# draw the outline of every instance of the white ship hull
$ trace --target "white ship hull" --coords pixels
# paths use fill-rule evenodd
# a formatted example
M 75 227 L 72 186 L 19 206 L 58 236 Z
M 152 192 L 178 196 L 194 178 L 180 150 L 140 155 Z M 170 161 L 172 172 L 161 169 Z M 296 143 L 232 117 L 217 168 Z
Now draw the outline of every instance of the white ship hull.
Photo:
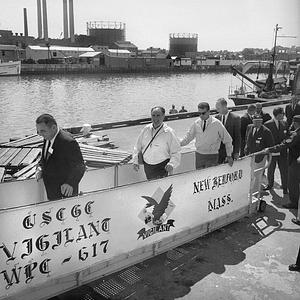
M 21 62 L 19 61 L 15 61 L 11 62 L 0 62 L 0 76 L 17 75 L 19 75 L 21 71 Z

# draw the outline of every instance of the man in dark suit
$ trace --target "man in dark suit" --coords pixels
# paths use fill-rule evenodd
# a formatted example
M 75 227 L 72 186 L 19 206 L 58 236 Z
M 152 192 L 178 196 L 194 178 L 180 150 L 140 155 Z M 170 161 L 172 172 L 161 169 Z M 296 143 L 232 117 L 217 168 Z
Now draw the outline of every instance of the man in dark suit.
M 250 104 L 247 109 L 247 111 L 241 118 L 241 148 L 240 155 L 242 158 L 245 154 L 244 151 L 246 143 L 246 134 L 247 128 L 249 124 L 252 124 L 252 117 L 255 113 L 256 111 L 256 107 L 254 104 Z
M 300 115 L 300 91 L 296 91 L 295 95 L 292 96 L 291 103 L 286 106 L 285 111 L 286 116 L 287 120 L 288 127 L 290 127 L 292 123 L 292 120 L 295 115 Z
M 262 104 L 260 103 L 256 103 L 256 114 L 257 114 L 261 116 L 263 120 L 263 124 L 268 121 L 272 119 L 272 116 L 271 118 L 270 114 L 264 112 L 262 108 Z
M 263 121 L 260 115 L 254 115 L 252 119 L 254 124 L 250 124 L 247 129 L 246 138 L 245 155 L 247 155 L 258 152 L 274 145 L 273 137 L 269 129 L 263 125 Z M 251 188 L 252 193 L 259 192 L 261 184 L 261 177 L 264 171 L 257 171 L 259 172 L 252 173 Z M 263 153 L 258 155 L 255 155 L 254 164 L 253 166 L 254 170 L 260 169 L 265 165 L 266 157 Z
M 253 118 L 253 124 L 250 124 L 247 129 L 246 138 L 245 155 L 247 155 L 258 152 L 274 145 L 274 142 L 273 137 L 271 132 L 267 127 L 262 124 L 263 122 L 262 118 L 258 115 L 254 115 Z M 264 155 L 265 154 L 260 154 L 255 156 L 255 163 L 259 164 L 263 161 Z
M 284 194 L 287 194 L 287 182 L 288 174 L 287 153 L 287 149 L 282 149 L 280 152 L 272 154 L 272 158 L 267 174 L 268 180 L 268 184 L 265 188 L 265 190 L 272 189 L 274 184 L 274 174 L 277 163 L 279 168 L 281 179 L 281 183 Z M 273 109 L 273 113 L 274 119 L 268 121 L 264 124 L 271 132 L 274 140 L 274 144 L 277 145 L 281 143 L 286 139 L 287 135 L 287 124 L 283 121 L 284 115 L 284 110 L 281 106 Z
M 291 132 L 289 137 L 279 145 L 273 147 L 264 151 L 268 152 L 275 153 L 288 148 L 288 189 L 290 202 L 282 207 L 293 209 L 298 209 L 298 204 L 300 193 L 300 115 L 293 116 L 293 121 L 292 125 L 294 126 L 295 130 Z
M 233 113 L 228 111 L 227 102 L 224 98 L 221 98 L 217 100 L 216 104 L 216 108 L 218 112 L 216 116 L 216 118 L 220 120 L 230 135 L 232 139 L 233 149 L 232 155 L 233 159 L 238 159 L 240 151 L 241 145 L 241 121 L 239 116 Z M 219 164 L 224 163 L 226 160 L 227 156 L 225 146 L 222 142 L 219 151 Z
M 36 177 L 38 179 L 43 178 L 43 179 L 49 201 L 77 195 L 78 193 L 78 185 L 85 171 L 85 166 L 81 152 L 78 144 L 69 133 L 58 128 L 55 118 L 48 114 L 43 114 L 36 119 L 36 125 L 37 133 L 44 138 L 44 142 L 42 151 L 42 155 L 39 166 L 37 170 Z

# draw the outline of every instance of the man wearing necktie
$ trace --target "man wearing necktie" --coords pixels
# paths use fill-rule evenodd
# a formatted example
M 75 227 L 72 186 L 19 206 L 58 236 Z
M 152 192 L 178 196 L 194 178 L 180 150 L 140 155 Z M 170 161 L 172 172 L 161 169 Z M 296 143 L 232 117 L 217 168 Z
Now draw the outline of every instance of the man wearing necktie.
M 289 137 L 280 144 L 270 148 L 264 150 L 267 154 L 269 152 L 274 153 L 279 152 L 283 149 L 288 149 L 288 187 L 289 197 L 290 203 L 283 205 L 284 208 L 297 209 L 300 197 L 300 115 L 298 115 L 293 117 L 293 127 L 295 130 L 290 132 Z M 296 219 L 291 220 L 298 224 Z
M 78 193 L 78 185 L 85 171 L 85 166 L 81 152 L 78 144 L 69 133 L 59 128 L 55 119 L 50 114 L 43 114 L 37 118 L 36 125 L 37 133 L 44 138 L 44 142 L 42 152 L 42 156 L 36 174 L 37 181 L 42 177 L 43 179 L 49 201 L 77 195 Z
M 274 143 L 273 137 L 271 131 L 267 127 L 263 125 L 263 118 L 259 115 L 254 115 L 252 121 L 253 119 L 253 124 L 248 125 L 246 134 L 246 138 L 245 155 L 247 155 L 261 151 L 269 147 L 273 147 Z M 251 188 L 252 192 L 260 191 L 260 186 L 261 178 L 263 171 L 252 174 Z M 255 157 L 253 168 L 255 170 L 262 168 L 265 164 L 266 160 L 266 156 L 263 154 L 255 155 Z
M 292 123 L 293 117 L 297 115 L 300 115 L 300 90 L 297 90 L 291 99 L 291 103 L 286 106 L 285 111 L 287 122 L 288 127 L 290 127 Z
M 268 181 L 268 185 L 263 190 L 269 190 L 273 188 L 274 182 L 274 176 L 276 165 L 277 163 L 279 168 L 281 179 L 281 183 L 284 194 L 288 194 L 287 193 L 288 163 L 287 162 L 287 149 L 283 149 L 277 153 L 272 153 L 272 159 L 267 173 Z M 274 119 L 267 121 L 264 125 L 271 131 L 274 141 L 274 145 L 281 144 L 287 137 L 287 124 L 283 121 L 284 115 L 284 109 L 281 107 L 277 107 L 273 109 L 273 113 Z
M 259 115 L 254 115 L 252 119 L 253 120 L 253 124 L 248 125 L 246 135 L 246 139 L 245 154 L 247 155 L 258 152 L 274 145 L 274 142 L 273 137 L 271 132 L 267 127 L 263 125 L 263 120 L 261 116 Z M 256 155 L 255 157 L 255 161 L 256 163 L 260 163 L 263 161 L 264 155 Z
M 214 166 L 218 164 L 219 150 L 221 142 L 224 144 L 226 150 L 227 158 L 229 164 L 231 167 L 233 163 L 232 154 L 233 147 L 232 144 L 232 138 L 223 125 L 219 120 L 212 116 L 210 116 L 210 105 L 206 102 L 200 102 L 198 108 L 200 118 L 194 122 L 184 138 L 180 142 L 181 146 L 184 146 L 188 144 L 194 139 L 196 139 L 195 143 L 196 149 L 196 169 L 200 169 L 209 167 Z
M 241 117 L 241 146 L 240 157 L 242 157 L 245 155 L 244 151 L 246 143 L 246 134 L 248 125 L 253 123 L 252 120 L 253 115 L 256 113 L 256 108 L 255 104 L 250 104 L 247 108 L 247 112 L 242 116 Z
M 227 101 L 223 98 L 221 98 L 217 100 L 216 104 L 216 108 L 218 112 L 216 116 L 216 118 L 220 120 L 230 135 L 232 139 L 233 151 L 232 155 L 233 159 L 238 159 L 240 151 L 241 143 L 241 122 L 240 117 L 232 112 L 229 111 L 227 105 Z M 220 163 L 220 164 L 225 162 L 227 157 L 226 153 L 225 144 L 221 143 L 219 151 L 219 159 L 218 163 Z

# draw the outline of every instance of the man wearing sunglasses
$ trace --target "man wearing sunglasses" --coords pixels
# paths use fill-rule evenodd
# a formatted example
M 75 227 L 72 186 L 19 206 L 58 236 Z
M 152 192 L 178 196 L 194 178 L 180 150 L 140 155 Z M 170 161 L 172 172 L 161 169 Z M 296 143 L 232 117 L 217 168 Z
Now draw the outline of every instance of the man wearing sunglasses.
M 227 156 L 227 160 L 230 166 L 234 165 L 233 164 L 232 154 L 233 148 L 232 143 L 232 139 L 230 135 L 224 126 L 221 121 L 210 115 L 210 105 L 206 102 L 202 102 L 198 104 L 198 109 L 200 118 L 194 122 L 184 138 L 181 141 L 181 146 L 184 146 L 188 144 L 193 140 L 196 139 L 195 143 L 196 149 L 196 169 L 200 169 L 209 167 L 214 166 L 218 164 L 218 154 L 221 142 L 225 145 L 226 152 Z

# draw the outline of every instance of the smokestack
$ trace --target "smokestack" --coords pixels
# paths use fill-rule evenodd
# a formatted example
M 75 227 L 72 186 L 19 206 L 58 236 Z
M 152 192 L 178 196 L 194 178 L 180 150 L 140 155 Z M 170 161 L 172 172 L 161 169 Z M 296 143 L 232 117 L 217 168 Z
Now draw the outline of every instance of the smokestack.
M 37 17 L 38 33 L 38 38 L 41 39 L 42 37 L 42 22 L 41 7 L 41 0 L 37 0 Z
M 63 21 L 64 35 L 64 39 L 68 39 L 69 36 L 68 31 L 68 17 L 67 4 L 67 0 L 63 0 Z
M 28 35 L 28 30 L 27 15 L 27 9 L 25 8 L 23 8 L 24 14 L 24 36 L 27 37 Z
M 69 25 L 70 33 L 71 43 L 74 43 L 75 42 L 74 31 L 74 15 L 73 4 L 73 0 L 69 0 Z
M 43 23 L 44 35 L 44 39 L 47 43 L 48 39 L 48 31 L 47 16 L 47 7 L 46 0 L 43 0 Z

